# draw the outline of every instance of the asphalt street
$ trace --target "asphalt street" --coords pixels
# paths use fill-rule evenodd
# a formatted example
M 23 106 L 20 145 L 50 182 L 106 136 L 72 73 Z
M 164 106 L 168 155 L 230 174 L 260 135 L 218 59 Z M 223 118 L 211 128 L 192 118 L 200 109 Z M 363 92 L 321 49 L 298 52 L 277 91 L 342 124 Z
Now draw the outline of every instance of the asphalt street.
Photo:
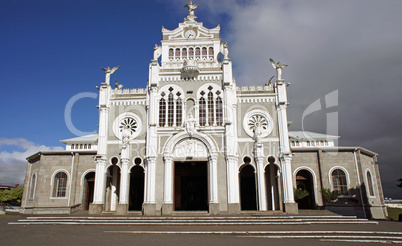
M 0 242 L 1 245 L 55 245 L 59 246 L 68 245 L 180 245 L 189 245 L 193 246 L 202 245 L 296 245 L 300 246 L 309 245 L 385 245 L 382 243 L 367 243 L 328 241 L 321 239 L 300 239 L 266 238 L 253 235 L 220 235 L 202 234 L 202 232 L 233 231 L 247 231 L 251 232 L 260 231 L 348 231 L 356 232 L 358 236 L 359 231 L 380 232 L 402 232 L 402 222 L 382 221 L 377 225 L 373 224 L 354 225 L 352 224 L 331 225 L 286 225 L 252 226 L 119 226 L 109 225 L 105 226 L 97 225 L 84 226 L 80 225 L 11 225 L 7 224 L 27 217 L 25 216 L 19 216 L 10 218 L 1 218 L 0 223 L 2 230 Z M 158 234 L 148 233 L 131 233 L 137 231 L 146 231 L 159 232 Z M 175 232 L 187 232 L 200 232 L 197 234 L 175 234 Z

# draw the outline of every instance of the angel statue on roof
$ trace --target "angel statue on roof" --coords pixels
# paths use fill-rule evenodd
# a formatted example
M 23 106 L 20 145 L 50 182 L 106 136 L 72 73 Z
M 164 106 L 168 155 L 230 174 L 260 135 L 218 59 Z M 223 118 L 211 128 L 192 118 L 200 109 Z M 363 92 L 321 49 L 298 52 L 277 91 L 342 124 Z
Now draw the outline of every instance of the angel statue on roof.
M 186 3 L 186 5 L 184 7 L 188 8 L 189 12 L 187 18 L 187 20 L 192 21 L 194 21 L 195 18 L 197 18 L 194 13 L 194 10 L 199 7 L 199 5 L 193 4 L 192 0 L 188 0 Z

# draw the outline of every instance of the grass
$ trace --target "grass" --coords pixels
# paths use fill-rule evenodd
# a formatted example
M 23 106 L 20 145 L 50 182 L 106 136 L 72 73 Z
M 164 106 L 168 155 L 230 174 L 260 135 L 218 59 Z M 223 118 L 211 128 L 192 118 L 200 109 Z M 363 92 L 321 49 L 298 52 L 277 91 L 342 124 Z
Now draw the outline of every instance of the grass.
M 387 207 L 388 215 L 389 218 L 393 220 L 398 221 L 399 217 L 399 214 L 402 214 L 402 209 L 400 208 L 393 208 Z
M 4 219 L 13 218 L 20 217 L 20 215 L 0 215 L 0 219 Z

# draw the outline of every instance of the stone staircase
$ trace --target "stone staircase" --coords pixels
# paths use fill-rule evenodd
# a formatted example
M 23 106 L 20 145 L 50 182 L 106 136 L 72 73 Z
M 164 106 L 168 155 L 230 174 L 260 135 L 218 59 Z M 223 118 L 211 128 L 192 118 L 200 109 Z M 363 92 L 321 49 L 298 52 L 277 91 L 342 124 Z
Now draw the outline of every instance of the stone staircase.
M 169 226 L 200 226 L 213 225 L 217 226 L 236 225 L 296 225 L 323 224 L 378 224 L 378 222 L 365 219 L 360 219 L 354 216 L 325 215 L 315 216 L 294 216 L 287 215 L 283 216 L 187 216 L 165 217 L 147 217 L 143 216 L 123 217 L 102 216 L 96 217 L 85 216 L 81 217 L 72 217 L 68 216 L 62 217 L 44 217 L 40 216 L 34 217 L 28 217 L 25 219 L 21 219 L 16 222 L 11 222 L 8 224 L 21 225 L 104 225 L 118 225 L 135 226 L 139 225 L 144 226 L 152 225 Z

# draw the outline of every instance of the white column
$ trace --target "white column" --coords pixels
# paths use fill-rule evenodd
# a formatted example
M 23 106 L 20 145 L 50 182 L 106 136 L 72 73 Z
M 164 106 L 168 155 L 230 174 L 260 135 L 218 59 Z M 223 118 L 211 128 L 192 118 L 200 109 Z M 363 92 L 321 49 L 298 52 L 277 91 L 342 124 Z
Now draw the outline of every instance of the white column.
M 218 203 L 218 190 L 217 171 L 217 154 L 213 154 L 209 156 L 209 177 L 210 183 L 209 185 L 210 189 L 209 194 L 210 192 L 210 203 Z
M 291 165 L 291 157 L 287 156 L 284 156 L 281 158 L 282 172 L 283 185 L 284 201 L 286 203 L 294 203 L 293 185 Z
M 173 159 L 171 155 L 167 155 L 164 157 L 165 165 L 164 185 L 164 203 L 167 204 L 173 204 Z
M 121 171 L 120 190 L 120 199 L 119 203 L 122 204 L 128 204 L 128 196 L 129 190 L 128 191 L 129 184 L 128 186 L 129 172 L 128 168 L 129 166 L 129 159 L 127 158 L 122 158 L 121 163 L 122 166 Z
M 112 211 L 116 211 L 117 199 L 118 199 L 117 192 L 117 180 L 119 168 L 115 165 L 112 167 L 113 173 L 112 179 L 111 194 L 111 206 L 110 210 Z
M 228 203 L 231 204 L 235 204 L 240 202 L 239 195 L 239 185 L 238 164 L 238 157 L 236 156 L 230 156 L 226 158 L 227 166 L 227 173 L 228 199 Z
M 155 172 L 156 158 L 154 157 L 148 157 L 145 164 L 145 170 L 146 174 L 145 179 L 146 177 L 145 184 L 146 182 L 145 193 L 145 203 L 155 203 L 155 177 L 156 179 Z
M 97 157 L 96 162 L 96 169 L 94 193 L 94 197 L 93 204 L 103 204 L 104 202 L 105 182 L 105 172 L 106 160 L 101 158 Z
M 275 167 L 273 163 L 271 163 L 270 165 L 269 163 L 270 173 L 270 180 L 271 198 L 272 210 L 276 210 L 275 203 L 276 205 L 275 193 L 276 184 L 275 186 L 276 178 L 276 176 L 274 172 L 275 171 Z
M 257 208 L 261 211 L 266 211 L 267 209 L 266 189 L 265 182 L 264 165 L 263 161 L 263 157 L 259 156 L 258 156 L 254 158 L 256 159 L 255 160 L 257 168 L 257 178 L 258 194 L 259 208 Z

